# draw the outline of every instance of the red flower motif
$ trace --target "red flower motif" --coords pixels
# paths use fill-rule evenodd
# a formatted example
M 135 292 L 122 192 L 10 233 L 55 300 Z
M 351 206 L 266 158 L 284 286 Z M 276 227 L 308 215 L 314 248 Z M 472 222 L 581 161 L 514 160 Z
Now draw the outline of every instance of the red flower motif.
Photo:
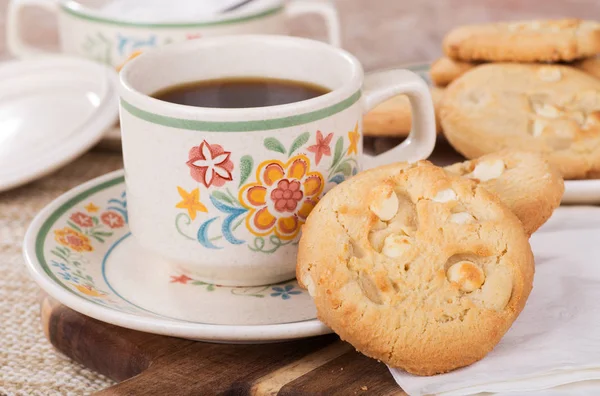
M 327 156 L 331 156 L 331 151 L 329 146 L 331 141 L 333 137 L 333 133 L 328 134 L 324 139 L 321 131 L 317 131 L 317 143 L 314 145 L 308 147 L 307 150 L 311 152 L 315 153 L 315 163 L 318 165 L 323 155 Z
M 300 182 L 296 180 L 289 181 L 288 179 L 281 179 L 278 183 L 276 188 L 271 193 L 271 198 L 274 203 L 275 209 L 280 212 L 294 212 L 304 195 L 302 191 L 300 191 Z
M 193 279 L 185 275 L 181 275 L 179 276 L 171 276 L 171 280 L 170 283 L 176 283 L 187 284 L 188 281 Z
M 79 237 L 77 236 L 71 235 L 67 235 L 66 238 L 67 242 L 71 245 L 78 248 L 75 250 L 80 250 L 84 248 L 85 246 L 85 241 Z
M 94 226 L 93 225 L 93 221 L 92 217 L 84 213 L 80 212 L 76 212 L 71 215 L 70 218 L 73 222 L 80 226 L 85 228 Z
M 232 173 L 234 166 L 233 162 L 229 158 L 232 152 L 226 152 L 220 145 L 216 144 L 211 145 L 204 140 L 200 145 L 191 149 L 189 153 L 189 160 L 187 164 L 190 168 L 191 177 L 195 180 L 204 184 L 207 188 L 213 185 L 219 187 L 224 185 L 226 181 L 232 181 Z
M 102 223 L 103 223 L 111 228 L 120 228 L 124 226 L 124 220 L 122 216 L 117 213 L 110 211 L 106 212 L 105 212 L 101 215 L 101 219 Z
M 186 34 L 186 39 L 189 40 L 197 39 L 201 37 L 201 33 L 189 34 L 190 33 Z

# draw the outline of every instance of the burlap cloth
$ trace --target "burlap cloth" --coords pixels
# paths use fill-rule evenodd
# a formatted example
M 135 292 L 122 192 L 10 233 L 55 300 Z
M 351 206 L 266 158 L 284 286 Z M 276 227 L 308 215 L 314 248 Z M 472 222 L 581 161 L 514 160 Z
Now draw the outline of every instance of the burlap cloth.
M 110 380 L 75 363 L 57 353 L 49 343 L 42 332 L 38 304 L 39 288 L 30 278 L 23 264 L 22 251 L 22 242 L 27 228 L 33 217 L 48 203 L 66 191 L 92 178 L 123 167 L 120 152 L 95 152 L 87 154 L 59 171 L 26 186 L 0 194 L 0 394 L 32 395 L 65 394 L 76 394 L 89 393 L 106 387 L 112 384 Z
M 107 378 L 90 371 L 55 352 L 44 336 L 40 324 L 38 297 L 39 290 L 25 270 L 21 253 L 22 241 L 28 225 L 37 212 L 52 200 L 68 190 L 90 179 L 121 167 L 121 156 L 119 152 L 95 151 L 85 155 L 61 170 L 26 186 L 0 194 L 0 394 L 17 395 L 83 394 L 102 389 L 112 384 Z M 359 58 L 367 70 L 412 62 L 435 59 L 441 53 L 439 45 L 444 33 L 454 25 L 492 20 L 544 17 L 578 16 L 584 18 L 600 18 L 600 4 L 595 0 L 581 0 L 574 4 L 560 0 L 544 0 L 526 2 L 487 0 L 458 0 L 452 1 L 430 0 L 335 0 L 342 21 L 344 46 Z M 55 21 L 44 12 L 32 12 L 24 17 L 30 21 L 25 36 L 50 48 L 56 39 Z M 292 30 L 296 34 L 319 38 L 325 34 L 319 20 L 303 17 L 293 23 Z M 8 57 L 4 49 L 4 19 L 7 0 L 0 0 L 0 60 Z

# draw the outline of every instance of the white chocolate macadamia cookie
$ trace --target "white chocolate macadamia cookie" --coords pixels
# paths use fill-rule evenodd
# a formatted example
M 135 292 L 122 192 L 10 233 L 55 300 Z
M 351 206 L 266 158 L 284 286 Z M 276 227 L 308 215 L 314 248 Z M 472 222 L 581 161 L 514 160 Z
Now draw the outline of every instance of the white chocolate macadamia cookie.
M 587 21 L 576 19 L 563 19 L 561 20 L 539 20 L 515 22 L 506 22 L 461 26 L 454 29 L 447 34 L 443 42 L 443 48 L 446 55 L 454 60 L 467 61 L 514 62 L 546 62 L 569 61 L 590 57 L 600 52 L 600 24 L 594 21 Z
M 431 64 L 430 71 L 430 77 L 434 84 L 439 87 L 444 87 L 469 70 L 477 66 L 477 63 L 456 61 L 446 57 L 442 57 Z
M 424 160 L 414 164 L 398 163 L 363 172 L 334 188 L 320 201 L 307 219 L 299 245 L 297 278 L 313 297 L 320 319 L 363 354 L 418 375 L 429 375 L 445 372 L 468 365 L 482 358 L 494 348 L 522 310 L 532 287 L 534 264 L 528 238 L 519 220 L 498 198 L 474 181 L 448 172 Z
M 580 61 L 573 64 L 573 66 L 597 78 L 600 78 L 600 57 L 595 57 L 591 58 L 588 58 Z
M 452 173 L 466 177 L 476 181 L 483 187 L 497 196 L 521 221 L 526 232 L 530 235 L 534 232 L 549 219 L 555 209 L 559 206 L 564 190 L 564 182 L 559 172 L 545 160 L 541 154 L 535 152 L 508 150 L 486 155 L 473 160 L 455 164 L 443 168 Z
M 446 88 L 440 111 L 440 117 L 445 135 L 452 146 L 459 152 L 470 159 L 505 149 L 536 151 L 543 154 L 565 179 L 576 179 L 585 178 L 600 171 L 600 80 L 572 67 L 556 65 L 512 64 L 483 64 L 465 73 Z
M 406 95 L 399 95 L 383 102 L 367 113 L 363 118 L 363 126 L 364 136 L 383 137 L 407 137 L 411 131 L 412 115 L 410 102 Z M 430 91 L 433 101 L 436 118 L 436 129 L 437 133 L 441 132 L 440 122 L 438 116 L 438 109 L 442 99 L 444 90 L 438 87 L 430 87 Z

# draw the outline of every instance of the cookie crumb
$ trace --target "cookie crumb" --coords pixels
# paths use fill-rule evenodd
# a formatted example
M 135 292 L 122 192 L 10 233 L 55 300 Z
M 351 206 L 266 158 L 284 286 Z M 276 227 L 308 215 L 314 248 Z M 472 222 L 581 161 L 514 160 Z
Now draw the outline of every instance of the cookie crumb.
M 368 390 L 368 387 L 366 386 L 361 386 L 361 390 L 366 391 Z

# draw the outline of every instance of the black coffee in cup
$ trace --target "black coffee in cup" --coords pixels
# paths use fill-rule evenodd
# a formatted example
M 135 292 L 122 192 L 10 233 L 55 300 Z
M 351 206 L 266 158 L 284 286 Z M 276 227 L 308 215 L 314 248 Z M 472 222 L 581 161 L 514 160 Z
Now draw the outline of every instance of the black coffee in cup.
M 172 86 L 156 92 L 152 96 L 157 99 L 173 103 L 191 106 L 215 108 L 245 108 L 273 106 L 297 102 L 314 98 L 330 92 L 327 88 L 306 82 L 289 80 L 252 77 L 234 77 L 229 78 L 199 81 Z

